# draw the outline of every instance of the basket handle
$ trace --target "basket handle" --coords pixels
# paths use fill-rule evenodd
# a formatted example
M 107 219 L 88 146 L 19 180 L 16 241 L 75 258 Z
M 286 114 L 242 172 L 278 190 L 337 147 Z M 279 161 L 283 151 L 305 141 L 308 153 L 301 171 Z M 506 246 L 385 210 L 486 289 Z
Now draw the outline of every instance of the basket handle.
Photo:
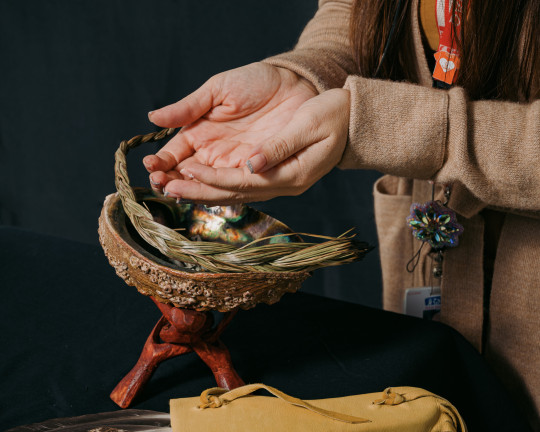
M 144 135 L 139 135 L 127 140 L 122 141 L 115 154 L 115 164 L 114 168 L 115 174 L 115 183 L 117 191 L 125 207 L 125 199 L 130 199 L 136 202 L 136 197 L 130 185 L 130 182 L 127 171 L 127 166 L 126 157 L 129 151 L 144 143 L 151 142 L 157 142 L 174 133 L 175 129 L 173 127 Z M 152 219 L 152 217 L 148 211 L 149 218 Z

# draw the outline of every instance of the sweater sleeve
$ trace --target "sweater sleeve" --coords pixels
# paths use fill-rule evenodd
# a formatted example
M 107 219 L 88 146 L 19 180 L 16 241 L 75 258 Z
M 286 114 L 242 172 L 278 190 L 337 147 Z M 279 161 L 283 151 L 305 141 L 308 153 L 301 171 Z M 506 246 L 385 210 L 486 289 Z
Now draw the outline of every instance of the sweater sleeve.
M 431 179 L 443 183 L 460 183 L 475 197 L 489 206 L 529 211 L 540 211 L 540 99 L 528 104 L 496 101 L 469 101 L 462 87 L 444 91 L 421 87 L 413 84 L 368 79 L 357 76 L 349 76 L 344 87 L 351 91 L 351 112 L 349 130 L 349 141 L 339 166 L 341 168 L 361 168 L 378 170 L 388 174 L 417 179 Z
M 263 62 L 291 70 L 310 81 L 320 92 L 333 88 L 342 88 L 348 76 L 355 72 L 355 65 L 352 54 L 348 31 L 352 0 L 319 0 L 319 7 L 317 13 L 304 29 L 294 50 L 268 58 Z
M 356 75 L 348 31 L 352 0 L 320 0 L 317 13 L 304 30 L 294 50 L 265 60 L 269 64 L 289 69 L 310 81 L 320 92 L 342 86 L 351 92 L 351 106 L 348 142 L 339 167 L 345 169 L 371 169 L 402 177 L 418 179 L 430 179 L 443 183 L 458 183 L 479 203 L 494 207 L 529 212 L 540 212 L 540 99 L 529 104 L 494 101 L 469 101 L 462 87 L 444 91 L 413 84 L 364 78 Z

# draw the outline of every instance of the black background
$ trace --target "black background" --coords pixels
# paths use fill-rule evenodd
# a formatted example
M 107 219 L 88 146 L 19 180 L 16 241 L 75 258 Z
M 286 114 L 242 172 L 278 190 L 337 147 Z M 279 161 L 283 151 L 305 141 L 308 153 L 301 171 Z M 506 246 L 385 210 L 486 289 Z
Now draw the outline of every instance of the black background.
M 179 99 L 195 89 L 215 73 L 249 63 L 292 48 L 301 30 L 317 9 L 317 0 L 266 0 L 262 2 L 243 0 L 214 1 L 208 0 L 85 0 L 0 0 L 0 50 L 2 66 L 0 72 L 0 223 L 90 243 L 97 243 L 97 220 L 105 195 L 114 192 L 113 156 L 120 140 L 156 129 L 147 121 L 147 112 Z M 357 228 L 360 239 L 376 244 L 372 205 L 372 185 L 379 173 L 335 170 L 300 197 L 282 197 L 256 206 L 299 231 L 337 235 L 353 226 Z M 380 267 L 376 250 L 361 263 L 319 271 L 304 286 L 307 291 L 375 306 L 380 306 Z M 153 144 L 134 152 L 128 160 L 132 185 L 147 185 L 147 175 L 140 162 L 144 154 L 157 151 Z

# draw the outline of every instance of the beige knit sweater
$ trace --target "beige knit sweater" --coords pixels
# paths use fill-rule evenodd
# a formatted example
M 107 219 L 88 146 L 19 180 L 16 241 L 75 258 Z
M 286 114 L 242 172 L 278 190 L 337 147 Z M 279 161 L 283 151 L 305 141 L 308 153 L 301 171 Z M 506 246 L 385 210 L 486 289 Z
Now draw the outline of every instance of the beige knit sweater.
M 383 278 L 383 305 L 387 309 L 401 313 L 404 289 L 428 285 L 432 261 L 424 255 L 414 274 L 407 273 L 405 265 L 419 247 L 404 222 L 412 202 L 424 202 L 430 199 L 430 187 L 425 178 L 453 186 L 449 206 L 456 211 L 465 230 L 458 247 L 446 252 L 443 271 L 441 320 L 457 329 L 484 355 L 527 412 L 534 425 L 540 430 L 540 206 L 540 99 L 528 104 L 493 101 L 469 101 L 462 87 L 444 91 L 431 88 L 431 75 L 425 56 L 418 19 L 418 0 L 414 1 L 411 28 L 414 37 L 417 78 L 415 84 L 369 79 L 354 75 L 355 69 L 348 37 L 348 22 L 352 0 L 321 1 L 317 14 L 307 25 L 294 50 L 266 60 L 270 64 L 289 69 L 311 81 L 320 92 L 337 87 L 348 88 L 351 93 L 351 109 L 348 144 L 339 167 L 346 169 L 375 169 L 387 174 L 375 184 L 375 205 Z M 502 222 L 490 293 L 484 287 L 484 245 L 498 244 L 483 234 L 487 224 L 494 217 Z

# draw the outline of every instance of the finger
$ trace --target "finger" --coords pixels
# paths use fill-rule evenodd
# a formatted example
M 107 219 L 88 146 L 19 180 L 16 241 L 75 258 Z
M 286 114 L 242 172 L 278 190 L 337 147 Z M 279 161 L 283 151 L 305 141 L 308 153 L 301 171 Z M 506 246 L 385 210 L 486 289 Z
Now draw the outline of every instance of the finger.
M 178 171 L 172 170 L 173 171 L 165 172 L 161 171 L 153 172 L 149 177 L 149 181 L 153 190 L 157 192 L 162 193 L 163 189 L 167 183 L 173 180 L 179 179 L 183 179 L 183 177 Z
M 253 154 L 255 147 L 253 143 L 254 138 L 250 143 L 247 138 L 242 140 L 234 142 L 229 151 L 221 151 L 221 148 L 215 149 L 222 152 L 214 159 L 213 163 L 206 163 L 206 164 L 216 168 L 221 167 L 247 167 L 246 163 L 249 156 Z
M 239 163 L 239 158 L 236 156 L 239 150 L 244 150 L 244 156 L 249 153 L 249 150 L 252 150 L 252 145 L 244 144 L 239 141 L 218 139 L 199 148 L 196 153 L 198 162 L 215 167 L 232 167 L 245 166 L 245 159 Z
M 221 189 L 195 181 L 183 180 L 173 180 L 167 184 L 164 193 L 170 197 L 187 200 L 212 206 L 217 205 L 229 205 L 239 203 L 250 202 L 254 200 L 254 194 L 232 191 Z M 277 193 L 272 194 L 272 191 L 268 191 L 264 194 L 259 194 L 256 200 L 265 200 L 277 195 Z
M 296 114 L 283 130 L 282 132 L 273 136 L 259 146 L 252 153 L 246 162 L 248 169 L 253 173 L 262 173 L 272 168 L 290 157 L 312 143 L 317 141 L 322 137 L 315 116 L 311 115 L 309 111 L 301 111 Z
M 226 167 L 220 167 L 218 168 L 192 162 L 182 168 L 179 172 L 186 178 L 194 179 L 201 183 L 221 189 L 238 192 L 256 191 L 279 188 L 290 183 L 286 175 L 277 179 L 274 172 L 264 175 L 253 176 L 247 167 L 234 168 Z
M 147 156 L 142 160 L 145 167 L 149 172 L 160 171 L 170 171 L 182 161 L 192 155 L 194 151 L 186 135 L 185 136 L 180 130 L 167 144 L 154 155 Z
M 218 91 L 219 80 L 214 77 L 205 83 L 197 90 L 179 101 L 175 103 L 154 111 L 151 111 L 148 115 L 151 122 L 161 127 L 181 127 L 192 123 L 203 116 L 211 110 L 216 102 L 214 96 Z

